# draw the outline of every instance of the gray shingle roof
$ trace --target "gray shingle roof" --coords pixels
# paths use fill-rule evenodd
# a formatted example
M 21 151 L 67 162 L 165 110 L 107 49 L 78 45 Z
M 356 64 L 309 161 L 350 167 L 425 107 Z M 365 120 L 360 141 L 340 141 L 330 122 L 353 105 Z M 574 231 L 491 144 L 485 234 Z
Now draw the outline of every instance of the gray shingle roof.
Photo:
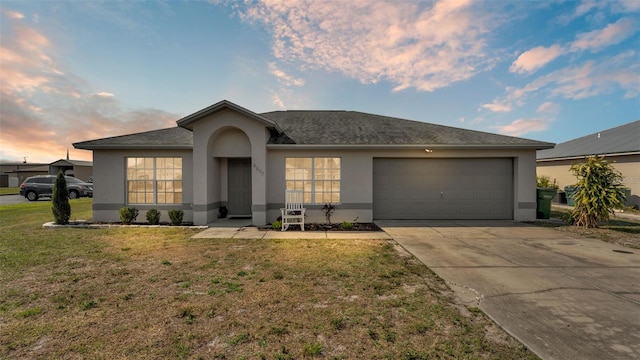
M 180 127 L 176 127 L 125 135 L 105 138 L 74 143 L 73 146 L 79 149 L 86 149 L 115 148 L 115 147 L 124 149 L 129 148 L 147 148 L 188 149 L 193 147 L 193 137 L 191 131 Z
M 640 120 L 605 130 L 559 144 L 553 149 L 541 150 L 537 152 L 537 160 L 577 157 L 581 157 L 591 155 L 600 155 L 626 153 L 635 153 L 640 152 Z
M 276 111 L 255 115 L 268 121 L 265 125 L 273 124 L 268 144 L 277 145 L 288 144 L 295 145 L 344 146 L 358 145 L 381 146 L 490 147 L 517 147 L 542 149 L 552 147 L 551 143 L 433 124 L 353 111 Z M 180 127 L 172 128 L 74 143 L 74 147 L 81 149 L 134 148 L 193 148 L 193 135 L 190 130 Z
M 553 144 L 532 140 L 421 122 L 353 111 L 278 111 L 261 114 L 275 121 L 283 131 L 283 135 L 272 136 L 269 143 L 274 144 L 335 145 L 418 145 L 441 146 L 518 146 L 542 148 L 547 148 L 553 146 Z
M 92 166 L 94 162 L 90 161 L 78 160 L 74 160 L 70 159 L 70 160 L 65 159 L 61 159 L 56 161 L 49 164 L 50 165 L 62 165 L 62 164 L 78 166 Z

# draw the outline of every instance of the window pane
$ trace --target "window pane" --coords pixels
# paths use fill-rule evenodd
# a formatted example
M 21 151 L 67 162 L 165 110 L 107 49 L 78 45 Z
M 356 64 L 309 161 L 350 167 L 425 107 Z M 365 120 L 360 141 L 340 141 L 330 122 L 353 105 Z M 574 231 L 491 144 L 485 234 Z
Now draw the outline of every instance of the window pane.
M 157 198 L 157 203 L 162 204 L 163 204 L 167 203 L 166 198 L 166 197 L 165 193 L 158 193 Z
M 180 192 L 174 194 L 174 203 L 178 204 L 182 204 L 182 193 Z

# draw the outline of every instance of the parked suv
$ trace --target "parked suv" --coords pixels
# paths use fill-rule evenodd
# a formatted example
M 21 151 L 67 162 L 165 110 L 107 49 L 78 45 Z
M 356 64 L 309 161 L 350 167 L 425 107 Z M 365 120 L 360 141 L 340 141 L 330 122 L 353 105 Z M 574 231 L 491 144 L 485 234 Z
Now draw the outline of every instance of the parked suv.
M 39 176 L 28 177 L 20 186 L 20 195 L 24 196 L 30 201 L 36 201 L 40 197 L 51 197 L 53 192 L 53 186 L 55 182 L 56 176 L 52 175 L 37 175 Z M 65 178 L 70 199 L 75 199 L 81 197 L 93 197 L 93 185 L 73 177 L 65 176 Z

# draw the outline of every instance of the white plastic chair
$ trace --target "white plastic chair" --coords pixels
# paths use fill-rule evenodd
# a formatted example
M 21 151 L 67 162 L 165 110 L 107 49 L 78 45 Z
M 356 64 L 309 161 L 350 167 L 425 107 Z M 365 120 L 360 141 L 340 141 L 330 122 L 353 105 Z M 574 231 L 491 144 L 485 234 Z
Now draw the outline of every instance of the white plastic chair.
M 299 190 L 286 190 L 285 201 L 285 207 L 281 208 L 282 226 L 281 230 L 286 231 L 290 225 L 300 225 L 301 230 L 304 231 L 305 208 L 303 206 L 303 191 Z

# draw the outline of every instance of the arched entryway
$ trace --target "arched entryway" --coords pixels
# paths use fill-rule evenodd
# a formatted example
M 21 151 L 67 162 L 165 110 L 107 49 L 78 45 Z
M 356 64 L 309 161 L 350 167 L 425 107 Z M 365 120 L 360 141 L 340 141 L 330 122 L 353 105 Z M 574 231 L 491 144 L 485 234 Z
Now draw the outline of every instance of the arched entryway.
M 220 167 L 220 177 L 219 181 L 211 181 L 209 185 L 213 187 L 220 186 L 219 190 L 221 195 L 220 205 L 227 209 L 227 216 L 232 217 L 251 217 L 252 213 L 252 184 L 251 161 L 251 144 L 247 135 L 240 129 L 233 127 L 230 127 L 219 130 L 212 138 L 211 156 Z

